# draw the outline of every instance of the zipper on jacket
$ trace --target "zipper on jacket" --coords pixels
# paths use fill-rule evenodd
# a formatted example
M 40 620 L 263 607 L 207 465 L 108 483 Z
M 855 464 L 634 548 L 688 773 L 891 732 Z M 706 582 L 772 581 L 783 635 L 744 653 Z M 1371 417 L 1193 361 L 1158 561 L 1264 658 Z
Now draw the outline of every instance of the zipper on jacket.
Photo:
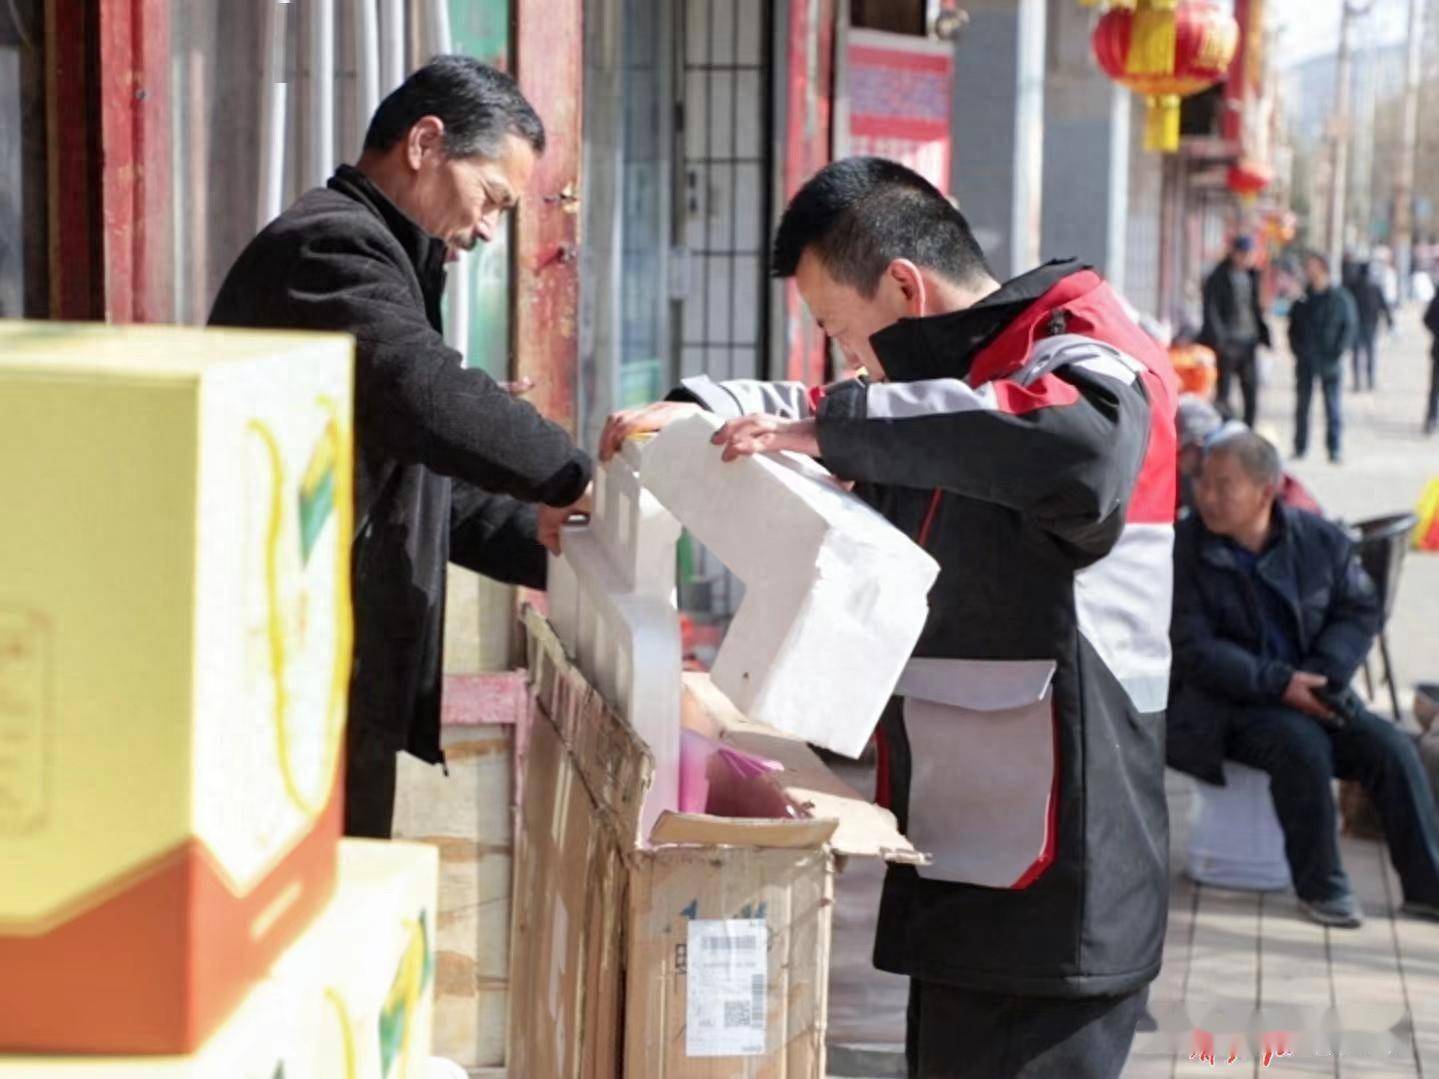
M 927 549 L 928 542 L 944 492 L 941 488 L 936 488 L 933 492 L 929 506 L 916 539 L 917 544 L 922 548 Z

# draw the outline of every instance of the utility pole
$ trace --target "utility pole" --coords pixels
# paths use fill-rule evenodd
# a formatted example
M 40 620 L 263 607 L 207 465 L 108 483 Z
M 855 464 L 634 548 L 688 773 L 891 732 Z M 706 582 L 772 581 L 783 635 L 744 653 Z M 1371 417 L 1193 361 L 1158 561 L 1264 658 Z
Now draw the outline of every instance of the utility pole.
M 1332 272 L 1339 275 L 1345 246 L 1346 204 L 1348 173 L 1348 154 L 1352 123 L 1352 83 L 1354 22 L 1357 18 L 1366 14 L 1372 8 L 1374 0 L 1359 4 L 1342 0 L 1343 4 L 1336 81 L 1336 106 L 1333 120 L 1332 169 L 1332 185 L 1330 191 L 1328 249 Z
M 1399 281 L 1400 299 L 1409 299 L 1415 235 L 1413 208 L 1418 136 L 1418 104 L 1421 76 L 1424 29 L 1424 0 L 1409 0 L 1407 63 L 1401 118 L 1400 155 L 1394 187 L 1393 223 L 1395 267 Z

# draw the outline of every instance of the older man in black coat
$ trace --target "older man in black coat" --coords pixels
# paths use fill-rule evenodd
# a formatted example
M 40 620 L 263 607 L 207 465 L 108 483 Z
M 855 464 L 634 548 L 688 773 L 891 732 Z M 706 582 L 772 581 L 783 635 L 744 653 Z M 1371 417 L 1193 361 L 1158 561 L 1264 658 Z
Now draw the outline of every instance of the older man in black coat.
M 1427 779 L 1412 742 L 1398 727 L 1370 714 L 1348 687 L 1378 628 L 1379 600 L 1344 531 L 1321 518 L 1280 504 L 1275 498 L 1282 475 L 1277 451 L 1261 437 L 1244 430 L 1210 443 L 1196 489 L 1198 511 L 1177 529 L 1173 634 L 1175 679 L 1168 716 L 1170 765 L 1222 786 L 1221 759 L 1226 757 L 1268 773 L 1294 885 L 1304 914 L 1323 925 L 1356 927 L 1362 919 L 1339 858 L 1332 778 L 1358 779 L 1378 809 L 1409 912 L 1428 917 L 1439 915 L 1439 821 Z
M 468 58 L 443 56 L 418 71 L 379 106 L 357 166 L 342 166 L 324 188 L 309 191 L 251 241 L 226 278 L 212 311 L 211 324 L 344 331 L 356 337 L 355 398 L 356 447 L 353 567 L 356 650 L 350 697 L 346 787 L 346 832 L 353 835 L 388 837 L 393 809 L 397 750 L 440 763 L 439 714 L 446 563 L 454 562 L 503 581 L 544 587 L 546 546 L 557 547 L 560 525 L 587 490 L 593 465 L 563 430 L 480 371 L 466 368 L 441 335 L 441 307 L 446 263 L 454 251 L 489 241 L 525 187 L 545 141 L 542 123 L 510 77 Z

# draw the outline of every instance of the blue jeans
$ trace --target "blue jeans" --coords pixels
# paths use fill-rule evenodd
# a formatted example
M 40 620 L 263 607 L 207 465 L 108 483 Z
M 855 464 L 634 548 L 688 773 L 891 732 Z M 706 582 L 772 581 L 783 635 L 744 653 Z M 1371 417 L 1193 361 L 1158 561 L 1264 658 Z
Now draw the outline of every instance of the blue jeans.
M 1341 452 L 1342 432 L 1341 392 L 1342 377 L 1339 369 L 1321 372 L 1319 367 L 1301 359 L 1296 366 L 1297 394 L 1294 449 L 1297 456 L 1307 452 L 1309 437 L 1309 421 L 1315 379 L 1319 380 L 1322 386 L 1326 424 L 1326 442 L 1329 455 L 1336 458 Z
M 1070 999 L 994 994 L 912 979 L 907 1024 L 907 1058 L 910 1079 L 1117 1079 L 1127 1059 L 1138 1022 L 1144 1013 L 1148 987 L 1124 996 Z
M 1330 730 L 1308 716 L 1281 705 L 1237 709 L 1226 741 L 1225 756 L 1269 774 L 1272 800 L 1284 835 L 1286 855 L 1296 892 L 1303 900 L 1322 901 L 1350 891 L 1349 880 L 1340 862 L 1336 810 L 1331 785 L 1332 778 L 1357 780 L 1370 797 L 1382 824 L 1392 863 L 1402 882 L 1405 899 L 1439 904 L 1439 821 L 1427 776 L 1411 738 L 1396 725 L 1367 713 L 1347 723 L 1342 730 Z

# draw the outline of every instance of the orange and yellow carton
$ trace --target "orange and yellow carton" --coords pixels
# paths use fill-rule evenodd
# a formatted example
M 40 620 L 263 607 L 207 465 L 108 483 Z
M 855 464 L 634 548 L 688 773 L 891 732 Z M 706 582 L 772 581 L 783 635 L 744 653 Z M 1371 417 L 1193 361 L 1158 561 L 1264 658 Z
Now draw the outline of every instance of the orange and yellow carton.
M 0 1057 L 0 1079 L 352 1079 L 423 1079 L 431 1049 L 438 852 L 433 846 L 344 839 L 340 844 L 338 885 L 333 901 L 279 960 L 268 978 L 257 985 L 230 1019 L 196 1053 L 183 1057 Z
M 189 1053 L 205 1042 L 325 904 L 332 893 L 341 810 L 340 760 L 351 647 L 350 610 L 352 343 L 346 336 L 14 322 L 0 326 L 0 757 L 0 1052 L 146 1054 Z

